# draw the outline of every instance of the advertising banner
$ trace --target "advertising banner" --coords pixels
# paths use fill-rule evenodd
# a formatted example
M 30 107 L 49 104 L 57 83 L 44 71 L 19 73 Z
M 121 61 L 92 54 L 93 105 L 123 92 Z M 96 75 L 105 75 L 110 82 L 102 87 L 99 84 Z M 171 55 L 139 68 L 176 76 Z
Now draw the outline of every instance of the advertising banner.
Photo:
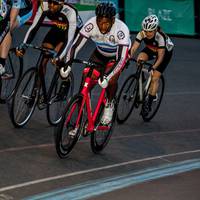
M 144 1 L 138 0 L 125 0 L 125 20 L 131 31 L 139 31 L 141 28 L 141 23 L 144 17 L 151 14 L 156 14 L 160 20 L 160 24 L 163 30 L 167 33 L 173 34 L 177 34 L 194 35 L 195 33 L 195 25 L 194 20 L 195 22 L 194 11 L 194 1 L 192 0 L 167 0 L 163 1 L 157 0 L 142 0 Z

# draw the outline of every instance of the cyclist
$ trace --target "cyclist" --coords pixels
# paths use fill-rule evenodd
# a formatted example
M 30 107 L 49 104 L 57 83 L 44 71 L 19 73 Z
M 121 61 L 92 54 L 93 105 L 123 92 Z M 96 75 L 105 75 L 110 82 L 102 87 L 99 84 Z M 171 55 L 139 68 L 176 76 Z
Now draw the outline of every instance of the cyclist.
M 131 56 L 132 58 L 139 47 L 142 41 L 144 41 L 145 45 L 146 45 L 144 49 L 140 52 L 137 58 L 138 63 L 140 60 L 145 61 L 155 59 L 155 61 L 151 69 L 150 70 L 152 75 L 152 79 L 147 100 L 144 102 L 143 111 L 143 115 L 147 116 L 148 114 L 151 110 L 152 103 L 156 98 L 156 94 L 158 89 L 160 76 L 163 73 L 170 61 L 172 56 L 173 50 L 174 45 L 168 36 L 162 31 L 161 32 L 161 28 L 159 25 L 159 20 L 157 16 L 155 15 L 150 15 L 146 17 L 145 17 L 142 22 L 142 29 L 137 35 L 135 40 L 132 45 L 131 50 Z
M 4 2 L 6 2 L 8 7 L 11 7 L 10 12 L 10 16 L 5 19 L 9 25 L 9 31 L 5 36 L 2 41 L 0 48 L 0 75 L 3 75 L 5 72 L 5 67 L 4 69 L 6 59 L 8 55 L 9 50 L 12 42 L 12 31 L 17 27 L 19 27 L 25 23 L 32 15 L 32 1 L 30 0 L 8 0 Z
M 48 0 L 46 1 L 42 1 L 36 14 L 34 18 L 33 23 L 26 34 L 23 42 L 18 49 L 17 53 L 19 56 L 23 56 L 25 52 L 26 47 L 25 46 L 26 43 L 30 44 L 32 41 L 38 30 L 45 18 L 51 21 L 52 27 L 46 35 L 41 45 L 46 48 L 53 49 L 58 52 L 58 53 L 54 61 L 55 64 L 58 64 L 62 59 L 66 53 L 69 47 L 72 43 L 75 35 L 78 29 L 80 29 L 82 25 L 82 21 L 78 15 L 77 10 L 69 4 L 64 3 L 65 0 Z M 49 59 L 47 55 L 44 55 L 41 64 L 44 71 L 47 63 Z
M 83 46 L 89 38 L 96 43 L 96 48 L 90 57 L 90 61 L 96 62 L 102 64 L 105 66 L 113 59 L 117 62 L 110 68 L 106 68 L 106 67 L 102 70 L 100 66 L 97 70 L 104 74 L 102 82 L 100 79 L 98 80 L 99 84 L 102 88 L 107 88 L 107 101 L 101 121 L 104 124 L 108 124 L 112 119 L 113 114 L 114 110 L 114 104 L 113 99 L 116 93 L 117 89 L 117 82 L 120 74 L 125 64 L 127 57 L 130 44 L 130 39 L 129 30 L 127 26 L 120 20 L 115 17 L 116 13 L 116 7 L 111 3 L 104 2 L 97 5 L 95 12 L 96 16 L 88 20 L 84 26 L 80 31 L 71 48 L 66 57 L 66 64 L 68 65 L 67 69 L 64 67 L 60 69 L 61 76 L 66 77 L 71 70 L 71 66 L 74 57 Z M 82 77 L 85 78 L 86 74 Z

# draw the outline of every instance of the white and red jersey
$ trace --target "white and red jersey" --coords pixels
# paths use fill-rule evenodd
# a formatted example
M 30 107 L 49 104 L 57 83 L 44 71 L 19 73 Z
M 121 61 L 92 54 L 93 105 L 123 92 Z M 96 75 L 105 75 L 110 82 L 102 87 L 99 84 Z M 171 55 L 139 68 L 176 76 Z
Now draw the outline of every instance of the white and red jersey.
M 104 34 L 101 33 L 96 22 L 96 16 L 88 20 L 81 30 L 78 36 L 75 40 L 69 52 L 68 52 L 66 60 L 67 62 L 73 60 L 74 57 L 83 46 L 88 39 L 91 39 L 96 45 L 97 50 L 103 55 L 107 57 L 116 57 L 116 66 L 113 71 L 114 72 L 110 74 L 111 76 L 115 74 L 123 68 L 125 64 L 131 43 L 129 30 L 125 23 L 118 19 L 115 19 L 115 21 L 111 29 L 108 33 Z
M 129 46 L 130 44 L 130 35 L 128 27 L 120 20 L 119 19 L 115 19 L 115 22 L 112 27 L 110 31 L 106 34 L 102 34 L 99 29 L 96 22 L 96 17 L 93 17 L 87 22 L 81 30 L 80 33 L 81 34 L 86 38 L 91 38 L 92 41 L 94 41 L 99 52 L 105 56 L 115 56 L 116 54 L 118 45 Z

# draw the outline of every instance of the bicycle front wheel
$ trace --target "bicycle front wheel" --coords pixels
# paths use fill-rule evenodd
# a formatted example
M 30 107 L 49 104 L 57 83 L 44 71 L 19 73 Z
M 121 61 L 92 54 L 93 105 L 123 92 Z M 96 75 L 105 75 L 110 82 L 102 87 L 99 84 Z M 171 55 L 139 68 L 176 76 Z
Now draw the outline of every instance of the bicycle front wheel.
M 135 75 L 130 75 L 125 81 L 119 93 L 118 97 L 118 101 L 117 118 L 117 122 L 120 124 L 124 123 L 129 117 L 132 112 L 134 108 L 135 102 L 136 104 L 136 99 L 138 92 L 138 83 L 137 79 Z
M 39 90 L 36 85 L 37 79 L 37 73 L 36 68 L 29 68 L 31 69 L 27 70 L 20 80 L 18 84 L 14 93 L 11 107 L 10 114 L 11 120 L 14 126 L 18 128 L 22 127 L 28 122 L 32 115 L 36 106 L 39 94 Z
M 58 124 L 58 125 L 55 129 L 55 137 L 56 149 L 57 153 L 60 158 L 65 158 L 71 151 L 75 145 L 79 138 L 81 132 L 82 126 L 82 111 L 84 110 L 81 110 L 83 101 L 83 97 L 80 95 L 76 95 L 70 100 L 62 116 L 61 120 Z
M 151 120 L 156 114 L 157 113 L 161 103 L 163 96 L 165 87 L 165 83 L 164 78 L 165 77 L 161 76 L 159 81 L 159 85 L 158 90 L 156 94 L 156 98 L 153 100 L 151 108 L 148 114 L 146 115 L 145 116 L 141 110 L 141 115 L 144 121 L 147 122 Z M 146 99 L 147 94 L 146 96 L 145 94 L 144 99 Z M 143 105 L 142 108 L 143 110 Z
M 9 52 L 5 67 L 7 76 L 1 76 L 0 93 L 0 102 L 5 104 L 6 100 L 10 99 L 14 92 L 14 90 L 22 74 L 23 70 L 23 60 L 21 57 L 17 57 L 15 54 L 15 50 L 13 49 L 12 48 Z
M 61 119 L 62 113 L 69 99 L 73 94 L 74 84 L 74 80 L 73 75 L 71 72 L 67 80 L 63 81 L 60 77 L 58 73 L 56 71 L 56 74 L 55 74 L 51 84 L 50 94 L 48 98 L 47 115 L 47 119 L 49 123 L 49 124 L 54 126 L 58 124 L 59 123 Z
M 91 135 L 91 148 L 94 153 L 99 153 L 105 148 L 109 141 L 111 137 L 114 126 L 116 116 L 117 112 L 117 104 L 115 100 L 114 107 L 115 105 L 113 116 L 111 122 L 107 125 L 102 125 L 101 122 L 100 123 L 103 114 L 104 106 L 101 106 L 98 117 L 95 124 L 96 124 L 95 130 L 96 129 Z

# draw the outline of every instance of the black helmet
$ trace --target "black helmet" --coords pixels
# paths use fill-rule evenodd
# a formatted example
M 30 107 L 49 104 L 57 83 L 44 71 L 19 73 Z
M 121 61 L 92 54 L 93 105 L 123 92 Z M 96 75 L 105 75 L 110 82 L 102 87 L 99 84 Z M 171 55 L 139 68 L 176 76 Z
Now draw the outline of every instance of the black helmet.
M 49 3 L 54 2 L 58 4 L 61 4 L 66 1 L 64 0 L 48 0 Z
M 103 3 L 98 4 L 95 11 L 97 17 L 106 17 L 111 18 L 115 16 L 116 14 L 116 9 L 113 3 L 107 3 L 103 2 Z

